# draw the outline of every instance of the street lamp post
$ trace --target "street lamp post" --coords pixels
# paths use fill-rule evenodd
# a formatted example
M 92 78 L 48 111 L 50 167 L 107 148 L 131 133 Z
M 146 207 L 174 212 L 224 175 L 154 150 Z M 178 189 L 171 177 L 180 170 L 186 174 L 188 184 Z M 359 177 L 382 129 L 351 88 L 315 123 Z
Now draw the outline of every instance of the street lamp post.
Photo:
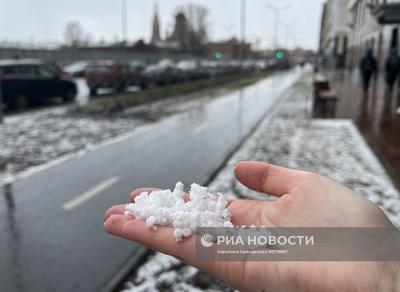
M 0 82 L 0 124 L 3 123 L 3 118 L 4 114 L 3 109 L 4 105 L 3 104 L 3 99 L 2 84 L 1 79 Z
M 127 0 L 121 0 L 121 29 L 122 43 L 126 45 L 127 41 Z
M 283 11 L 290 9 L 291 6 L 289 4 L 284 6 L 279 7 L 271 4 L 268 4 L 268 9 L 270 9 L 274 14 L 274 49 L 278 49 L 279 45 L 279 36 L 280 16 Z
M 242 61 L 245 57 L 245 52 L 246 34 L 246 0 L 241 0 L 241 44 L 240 57 Z
M 292 46 L 293 28 L 297 23 L 297 22 L 293 21 L 295 22 L 285 23 L 281 23 L 284 25 L 285 29 L 286 41 L 287 47 L 289 50 Z

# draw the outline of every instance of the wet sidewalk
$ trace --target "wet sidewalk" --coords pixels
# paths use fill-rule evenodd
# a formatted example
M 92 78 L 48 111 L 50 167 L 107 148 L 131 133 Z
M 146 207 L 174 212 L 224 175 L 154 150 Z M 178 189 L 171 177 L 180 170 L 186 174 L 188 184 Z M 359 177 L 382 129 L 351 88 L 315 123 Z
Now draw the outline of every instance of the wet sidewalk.
M 327 73 L 331 86 L 336 92 L 338 96 L 334 117 L 340 119 L 352 119 L 356 124 L 371 147 L 385 166 L 398 188 L 400 187 L 400 115 L 396 111 L 400 106 L 400 91 L 397 87 L 392 94 L 387 94 L 384 79 L 384 75 L 381 71 L 376 81 L 371 79 L 371 84 L 368 96 L 365 97 L 361 89 L 361 81 L 358 73 L 355 69 L 354 71 L 339 71 Z

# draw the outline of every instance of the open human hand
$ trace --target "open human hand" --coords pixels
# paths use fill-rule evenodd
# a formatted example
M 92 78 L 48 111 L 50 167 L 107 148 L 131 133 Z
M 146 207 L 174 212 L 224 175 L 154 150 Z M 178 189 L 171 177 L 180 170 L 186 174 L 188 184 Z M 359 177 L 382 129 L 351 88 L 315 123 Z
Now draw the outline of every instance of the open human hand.
M 391 262 L 296 262 L 240 261 L 236 262 L 224 261 L 197 261 L 195 251 L 196 241 L 194 235 L 179 242 L 175 241 L 171 227 L 159 227 L 157 233 L 148 228 L 144 222 L 129 215 L 124 215 L 125 205 L 117 205 L 106 211 L 104 226 L 107 232 L 145 245 L 152 249 L 174 256 L 191 265 L 216 276 L 235 288 L 246 291 L 400 291 L 400 264 Z M 239 181 L 250 189 L 279 197 L 274 201 L 244 200 L 238 199 L 229 202 L 228 208 L 232 215 L 232 223 L 239 226 L 246 225 L 273 227 L 386 227 L 393 226 L 384 213 L 373 203 L 362 196 L 329 179 L 313 173 L 289 169 L 261 162 L 241 162 L 235 168 L 235 176 Z M 130 199 L 133 203 L 135 196 L 144 191 L 150 191 L 155 189 L 137 189 L 131 195 Z

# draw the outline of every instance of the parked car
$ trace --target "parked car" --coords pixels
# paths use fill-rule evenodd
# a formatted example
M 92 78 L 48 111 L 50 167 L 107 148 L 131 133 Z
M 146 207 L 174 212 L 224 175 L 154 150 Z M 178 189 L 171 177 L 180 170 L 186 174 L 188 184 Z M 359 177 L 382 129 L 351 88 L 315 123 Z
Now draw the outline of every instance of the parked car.
M 144 61 L 136 60 L 134 61 L 130 61 L 128 65 L 130 69 L 131 73 L 132 72 L 142 73 L 145 69 L 147 65 Z
M 256 63 L 256 69 L 259 71 L 265 71 L 269 69 L 268 65 L 268 61 L 266 60 L 257 60 Z
M 242 65 L 240 60 L 223 60 L 219 62 L 219 66 L 223 68 L 223 74 L 226 75 L 232 75 L 237 74 L 242 72 Z
M 183 60 L 179 62 L 178 62 L 176 68 L 181 72 L 182 78 L 183 78 L 185 82 L 189 82 L 208 78 L 210 77 L 210 75 L 207 71 L 205 67 L 202 66 L 200 61 L 198 60 Z
M 221 65 L 221 63 L 220 61 L 210 60 L 205 60 L 201 61 L 201 66 L 207 73 L 210 77 L 214 78 L 218 76 L 223 75 L 224 71 L 224 70 Z
M 161 86 L 165 86 L 167 85 L 179 83 L 184 81 L 184 78 L 180 71 L 176 66 L 173 60 L 167 59 L 161 59 L 158 63 L 149 65 L 144 71 L 144 75 L 150 87 Z
M 68 65 L 63 68 L 63 71 L 72 76 L 77 77 L 85 77 L 86 75 L 86 71 L 89 65 L 90 65 L 90 61 L 77 61 L 79 62 L 75 62 Z
M 277 60 L 276 62 L 275 69 L 279 70 L 283 70 L 290 69 L 291 65 L 289 60 L 285 58 L 286 59 Z
M 106 88 L 108 89 L 112 89 L 116 92 L 124 92 L 128 86 L 136 86 L 145 87 L 143 76 L 141 72 L 142 71 L 138 71 L 137 67 L 125 63 L 113 61 L 98 61 L 90 63 L 86 70 L 86 78 L 89 89 L 92 96 L 96 96 L 98 94 L 98 90 Z
M 20 59 L 18 60 L 0 60 L 0 88 L 2 91 L 2 101 L 7 108 L 20 109 L 33 104 L 45 103 L 50 99 L 56 97 L 62 97 L 65 102 L 74 100 L 77 93 L 77 87 L 71 78 L 60 70 L 40 60 Z
M 144 75 L 144 72 L 147 66 L 145 62 L 138 60 L 134 61 L 132 61 L 128 63 L 128 69 L 131 74 L 131 84 L 127 85 L 129 86 L 136 86 L 140 88 L 142 90 L 146 89 L 148 85 L 148 83 Z

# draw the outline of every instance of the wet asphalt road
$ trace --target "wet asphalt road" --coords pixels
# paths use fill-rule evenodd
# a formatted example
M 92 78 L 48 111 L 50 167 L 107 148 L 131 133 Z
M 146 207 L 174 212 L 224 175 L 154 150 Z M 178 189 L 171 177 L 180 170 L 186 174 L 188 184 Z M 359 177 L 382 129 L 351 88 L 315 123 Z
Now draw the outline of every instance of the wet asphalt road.
M 102 228 L 104 210 L 112 205 L 127 202 L 130 191 L 134 188 L 143 186 L 172 187 L 178 179 L 187 184 L 194 182 L 203 183 L 219 166 L 225 158 L 250 131 L 286 89 L 301 75 L 300 71 L 292 71 L 272 76 L 244 89 L 214 98 L 196 108 L 139 128 L 131 134 L 116 142 L 102 147 L 17 181 L 8 189 L 2 189 L 0 195 L 0 291 L 99 291 L 105 288 L 116 273 L 141 249 L 140 245 L 107 235 Z

